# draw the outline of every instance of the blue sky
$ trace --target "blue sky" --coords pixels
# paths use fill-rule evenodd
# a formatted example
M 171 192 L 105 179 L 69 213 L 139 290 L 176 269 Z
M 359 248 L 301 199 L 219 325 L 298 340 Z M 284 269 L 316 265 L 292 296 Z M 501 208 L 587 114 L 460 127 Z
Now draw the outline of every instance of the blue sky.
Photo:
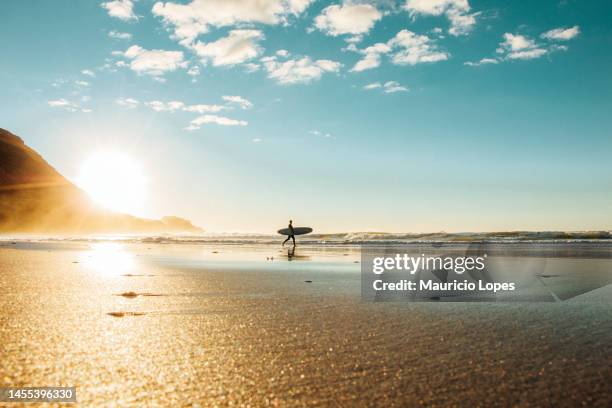
M 76 181 L 84 160 L 96 150 L 117 150 L 137 160 L 147 178 L 147 198 L 138 214 L 146 216 L 180 215 L 211 231 L 273 231 L 291 218 L 318 231 L 455 231 L 612 229 L 612 23 L 612 3 L 605 1 L 553 1 L 519 2 L 455 0 L 359 1 L 262 0 L 258 1 L 205 0 L 189 2 L 123 1 L 7 1 L 0 5 L 3 23 L 0 27 L 1 126 L 17 134 L 66 176 Z

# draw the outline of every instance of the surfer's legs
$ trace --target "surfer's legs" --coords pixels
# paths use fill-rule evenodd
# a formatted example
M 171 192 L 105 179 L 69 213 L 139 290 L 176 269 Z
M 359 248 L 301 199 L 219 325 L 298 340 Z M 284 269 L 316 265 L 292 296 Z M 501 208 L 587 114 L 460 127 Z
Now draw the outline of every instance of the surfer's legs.
M 288 236 L 285 241 L 283 241 L 282 245 L 283 247 L 285 243 L 288 242 L 291 237 L 292 236 Z
M 291 238 L 293 242 L 293 246 L 295 247 L 296 246 L 295 237 L 296 236 L 292 235 L 289 237 Z

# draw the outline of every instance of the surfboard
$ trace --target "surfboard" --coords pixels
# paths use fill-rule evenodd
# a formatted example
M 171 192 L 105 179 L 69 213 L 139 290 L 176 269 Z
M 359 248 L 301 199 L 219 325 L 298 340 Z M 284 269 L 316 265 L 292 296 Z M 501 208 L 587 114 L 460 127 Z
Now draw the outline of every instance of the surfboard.
M 302 235 L 310 233 L 314 230 L 313 229 L 309 227 L 294 227 L 294 235 Z M 289 228 L 284 228 L 277 231 L 277 232 L 282 235 L 290 235 L 290 231 Z

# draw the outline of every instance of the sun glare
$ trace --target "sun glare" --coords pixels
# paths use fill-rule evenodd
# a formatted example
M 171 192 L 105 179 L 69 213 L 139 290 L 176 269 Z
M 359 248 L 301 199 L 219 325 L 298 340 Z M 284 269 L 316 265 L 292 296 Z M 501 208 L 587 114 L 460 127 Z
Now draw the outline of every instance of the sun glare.
M 124 249 L 122 245 L 115 243 L 98 243 L 92 245 L 90 250 L 81 253 L 79 259 L 81 264 L 86 268 L 105 276 L 116 276 L 122 273 L 126 273 L 133 269 L 136 263 L 133 255 Z
M 145 202 L 146 182 L 141 166 L 127 155 L 117 152 L 98 152 L 89 157 L 83 164 L 77 183 L 98 205 L 111 210 L 138 215 L 142 210 Z

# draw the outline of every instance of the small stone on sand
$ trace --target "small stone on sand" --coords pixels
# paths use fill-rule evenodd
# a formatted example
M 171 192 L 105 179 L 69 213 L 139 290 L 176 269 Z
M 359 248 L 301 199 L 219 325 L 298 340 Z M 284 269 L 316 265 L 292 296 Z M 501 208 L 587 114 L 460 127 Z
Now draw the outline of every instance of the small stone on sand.
M 145 314 L 146 313 L 138 312 L 109 312 L 108 315 L 115 317 L 135 316 L 140 316 Z

